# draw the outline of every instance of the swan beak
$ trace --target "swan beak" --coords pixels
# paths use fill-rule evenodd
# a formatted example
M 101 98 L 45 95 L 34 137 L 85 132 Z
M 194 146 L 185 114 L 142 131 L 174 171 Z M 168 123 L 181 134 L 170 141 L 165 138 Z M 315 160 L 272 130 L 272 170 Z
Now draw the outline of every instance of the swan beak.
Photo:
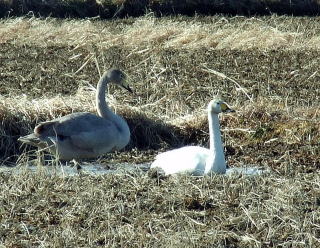
M 124 86 L 124 84 L 122 87 L 127 90 L 131 93 L 133 93 L 132 89 L 129 87 L 129 85 Z
M 220 104 L 222 112 L 228 113 L 233 112 L 235 112 L 235 110 L 230 108 L 226 103 L 222 103 L 221 106 Z
M 127 90 L 131 93 L 133 93 L 133 92 L 129 85 L 126 81 L 123 81 L 121 85 L 123 88 Z

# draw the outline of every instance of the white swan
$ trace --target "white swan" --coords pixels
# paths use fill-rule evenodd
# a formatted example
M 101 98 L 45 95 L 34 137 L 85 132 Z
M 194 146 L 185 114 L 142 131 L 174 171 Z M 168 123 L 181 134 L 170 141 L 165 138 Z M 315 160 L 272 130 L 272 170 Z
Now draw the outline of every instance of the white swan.
M 43 122 L 36 126 L 32 134 L 19 138 L 18 141 L 42 148 L 47 149 L 59 159 L 64 160 L 68 160 L 86 158 L 93 158 L 115 150 L 119 150 L 125 147 L 128 143 L 130 139 L 130 130 L 125 120 L 111 111 L 106 103 L 105 96 L 106 84 L 111 83 L 119 85 L 131 92 L 132 92 L 126 81 L 126 77 L 124 73 L 117 69 L 111 69 L 103 74 L 98 83 L 96 97 L 96 107 L 99 116 L 86 112 L 73 113 L 47 122 Z
M 218 114 L 222 112 L 234 112 L 226 103 L 220 100 L 211 100 L 208 106 L 208 119 L 209 123 L 210 145 L 210 149 L 197 146 L 188 146 L 165 152 L 156 156 L 156 160 L 152 163 L 151 168 L 158 168 L 164 171 L 165 175 L 181 173 L 189 173 L 193 175 L 199 176 L 207 174 L 211 172 L 219 174 L 226 174 L 226 165 L 221 138 L 221 135 Z

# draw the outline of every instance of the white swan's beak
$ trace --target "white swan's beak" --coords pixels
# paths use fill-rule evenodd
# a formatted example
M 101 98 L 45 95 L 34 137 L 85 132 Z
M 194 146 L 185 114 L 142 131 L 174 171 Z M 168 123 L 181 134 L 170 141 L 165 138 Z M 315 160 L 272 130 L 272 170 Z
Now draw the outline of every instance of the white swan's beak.
M 221 103 L 221 106 L 220 104 L 222 112 L 228 113 L 233 112 L 235 112 L 235 110 L 230 108 L 226 103 Z

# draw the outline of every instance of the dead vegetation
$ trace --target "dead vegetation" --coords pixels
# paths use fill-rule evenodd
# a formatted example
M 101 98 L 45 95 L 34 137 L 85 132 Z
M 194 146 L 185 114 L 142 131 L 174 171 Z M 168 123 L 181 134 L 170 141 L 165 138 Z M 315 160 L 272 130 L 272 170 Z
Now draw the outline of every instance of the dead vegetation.
M 292 176 L 243 177 L 239 176 L 228 177 L 220 176 L 197 178 L 184 176 L 161 179 L 149 177 L 145 174 L 127 174 L 96 177 L 87 176 L 63 178 L 41 174 L 22 173 L 16 176 L 1 173 L 0 180 L 2 187 L 0 196 L 1 210 L 1 219 L 0 240 L 5 247 L 56 246 L 62 247 L 66 246 L 147 247 L 174 247 L 183 245 L 189 247 L 319 247 L 319 191 L 319 173 L 309 174 L 296 173 Z
M 125 151 L 107 155 L 101 160 L 103 164 L 127 161 L 137 163 L 151 161 L 157 152 L 187 144 L 200 144 L 207 147 L 208 135 L 205 108 L 210 99 L 217 94 L 221 96 L 237 110 L 236 114 L 222 116 L 221 123 L 229 166 L 255 165 L 270 168 L 273 174 L 262 177 L 232 177 L 192 178 L 184 176 L 168 178 L 150 177 L 144 173 L 115 175 L 96 177 L 86 176 L 69 178 L 27 173 L 12 175 L 0 173 L 0 223 L 0 244 L 9 247 L 51 246 L 172 247 L 183 245 L 189 247 L 319 247 L 319 204 L 320 200 L 319 177 L 320 158 L 319 65 L 319 22 L 306 18 L 280 17 L 275 16 L 259 18 L 228 17 L 186 18 L 157 18 L 147 16 L 142 18 L 120 20 L 112 22 L 26 18 L 4 19 L 0 21 L 0 152 L 2 165 L 23 164 L 34 156 L 34 152 L 20 146 L 17 142 L 18 137 L 31 131 L 36 123 L 73 112 L 82 111 L 94 112 L 94 88 L 102 71 L 113 66 L 123 69 L 129 76 L 135 93 L 130 95 L 120 89 L 109 87 L 110 105 L 128 120 L 132 133 L 132 141 Z
M 122 20 L 104 21 L 85 19 L 85 20 L 42 18 L 26 17 L 3 19 L 0 23 L 0 43 L 28 44 L 32 44 L 42 47 L 68 46 L 70 50 L 83 48 L 92 53 L 116 46 L 130 49 L 129 57 L 138 54 L 149 54 L 155 51 L 172 48 L 198 49 L 234 49 L 238 50 L 265 49 L 287 49 L 291 50 L 302 49 L 319 49 L 320 40 L 318 18 L 296 17 L 279 17 L 275 15 L 267 17 L 254 17 L 250 18 L 240 17 L 222 17 L 218 16 L 190 18 L 185 17 L 165 18 L 156 18 L 152 14 L 139 18 L 130 18 Z M 92 59 L 93 54 L 86 54 L 86 59 Z M 70 57 L 71 62 L 79 57 Z

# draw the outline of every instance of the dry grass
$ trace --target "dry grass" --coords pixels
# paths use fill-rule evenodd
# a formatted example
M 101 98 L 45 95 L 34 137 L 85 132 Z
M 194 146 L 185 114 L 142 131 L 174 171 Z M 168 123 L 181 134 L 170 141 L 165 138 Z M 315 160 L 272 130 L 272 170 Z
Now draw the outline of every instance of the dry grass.
M 205 110 L 207 102 L 218 93 L 236 109 L 236 113 L 222 116 L 221 123 L 229 166 L 255 165 L 271 168 L 272 174 L 263 177 L 219 176 L 204 178 L 192 178 L 185 176 L 163 178 L 150 176 L 143 172 L 95 177 L 87 176 L 62 178 L 41 173 L 0 174 L 0 246 L 11 247 L 50 246 L 165 247 L 187 246 L 195 247 L 320 247 L 319 209 L 320 199 L 319 176 L 320 159 L 319 64 L 319 23 L 312 19 L 274 16 L 261 18 L 226 17 L 182 18 L 158 18 L 147 17 L 110 22 L 27 18 L 3 19 L 0 23 L 0 136 L 1 165 L 23 165 L 35 157 L 35 153 L 17 144 L 17 138 L 31 131 L 36 123 L 77 111 L 94 111 L 94 88 L 101 72 L 112 66 L 120 67 L 129 75 L 135 94 L 129 95 L 123 90 L 109 87 L 109 102 L 113 109 L 127 119 L 132 133 L 132 141 L 125 151 L 107 155 L 98 161 L 105 165 L 124 161 L 136 163 L 151 161 L 157 152 L 185 144 L 208 144 L 208 132 Z
M 319 24 L 314 18 L 281 17 L 273 16 L 266 18 L 249 18 L 237 17 L 231 18 L 215 17 L 211 18 L 205 17 L 197 19 L 177 18 L 156 18 L 152 15 L 134 19 L 128 19 L 124 22 L 118 21 L 109 22 L 86 20 L 67 20 L 61 21 L 54 19 L 20 18 L 4 19 L 0 24 L 0 43 L 13 42 L 19 44 L 35 43 L 39 46 L 69 46 L 75 49 L 83 47 L 94 52 L 94 48 L 105 49 L 115 46 L 127 47 L 132 51 L 128 56 L 144 53 L 150 53 L 155 49 L 177 48 L 194 49 L 238 49 L 242 50 L 259 49 L 319 49 L 320 45 Z
M 231 177 L 217 176 L 209 178 L 172 177 L 163 179 L 151 178 L 144 174 L 113 175 L 97 177 L 83 176 L 85 177 L 60 178 L 55 176 L 49 177 L 40 173 L 36 174 L 23 173 L 18 176 L 0 175 L 2 188 L 0 196 L 2 223 L 0 242 L 6 247 L 28 247 L 33 246 L 58 247 L 73 246 L 82 247 L 86 246 L 127 247 L 176 247 L 181 245 L 190 247 L 319 247 L 320 218 L 319 213 L 319 200 L 320 195 L 319 174 L 301 174 L 297 173 L 293 176 L 246 177 L 236 176 Z

